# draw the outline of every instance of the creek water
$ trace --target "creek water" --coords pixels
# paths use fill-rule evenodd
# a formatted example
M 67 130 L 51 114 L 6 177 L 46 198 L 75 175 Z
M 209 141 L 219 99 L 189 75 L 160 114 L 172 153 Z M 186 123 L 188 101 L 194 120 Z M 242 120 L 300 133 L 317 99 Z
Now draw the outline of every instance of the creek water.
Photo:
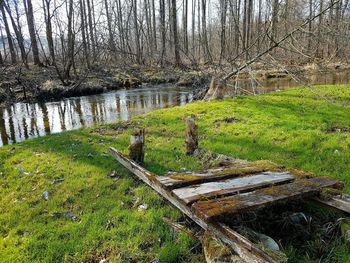
M 35 103 L 16 103 L 8 107 L 0 108 L 0 146 L 11 144 L 23 141 L 27 139 L 84 127 L 90 127 L 101 124 L 127 120 L 133 116 L 149 112 L 151 110 L 183 105 L 193 100 L 194 89 L 180 88 L 173 85 L 171 86 L 161 86 L 145 87 L 129 90 L 120 90 L 96 95 L 68 98 L 57 102 Z
M 157 109 L 171 107 L 178 105 L 183 105 L 192 101 L 195 91 L 190 88 L 181 88 L 174 85 L 163 85 L 159 86 L 144 87 L 136 89 L 115 91 L 96 95 L 68 98 L 57 102 L 35 103 L 16 103 L 8 107 L 0 108 L 0 146 L 23 141 L 27 139 L 42 136 L 53 133 L 85 127 L 90 127 L 101 124 L 128 120 L 130 117 L 148 112 Z M 251 80 L 237 81 L 236 87 L 232 88 L 232 96 L 247 94 L 257 94 L 271 92 L 301 85 L 292 78 L 278 78 L 268 79 L 258 82 Z M 345 84 L 350 83 L 350 76 L 349 71 L 344 71 L 333 73 L 319 73 L 306 76 L 306 82 L 310 84 Z

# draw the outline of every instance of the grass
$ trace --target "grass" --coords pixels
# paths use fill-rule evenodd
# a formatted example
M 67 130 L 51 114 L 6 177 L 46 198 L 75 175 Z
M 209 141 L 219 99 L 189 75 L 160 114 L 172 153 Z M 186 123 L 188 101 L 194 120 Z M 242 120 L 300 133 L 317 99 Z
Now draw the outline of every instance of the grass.
M 106 257 L 112 262 L 149 262 L 157 257 L 163 262 L 199 262 L 203 260 L 196 250 L 196 242 L 185 234 L 177 233 L 163 222 L 163 216 L 178 220 L 182 215 L 165 202 L 145 185 L 135 180 L 105 152 L 112 146 L 126 153 L 133 125 L 147 127 L 145 167 L 155 173 L 162 174 L 169 170 L 197 169 L 202 166 L 197 160 L 184 154 L 184 139 L 185 119 L 189 116 L 196 116 L 199 127 L 201 147 L 217 152 L 244 159 L 253 160 L 267 159 L 286 166 L 301 169 L 322 176 L 329 176 L 345 182 L 345 192 L 350 193 L 350 86 L 322 86 L 311 89 L 296 89 L 254 97 L 243 97 L 212 102 L 198 102 L 181 107 L 155 111 L 135 118 L 125 130 L 120 130 L 121 124 L 106 125 L 95 129 L 85 129 L 47 136 L 0 148 L 0 262 L 97 262 Z M 344 246 L 337 243 L 327 257 L 327 262 L 350 262 L 350 254 Z M 318 262 L 311 251 L 299 251 L 289 248 L 287 252 L 293 262 Z M 114 181 L 109 176 L 114 169 L 120 178 Z M 228 124 L 223 118 L 234 117 L 236 121 Z M 45 200 L 40 197 L 47 190 L 50 199 Z M 147 203 L 148 209 L 139 211 L 138 206 Z M 53 180 L 63 178 L 62 182 L 52 184 Z

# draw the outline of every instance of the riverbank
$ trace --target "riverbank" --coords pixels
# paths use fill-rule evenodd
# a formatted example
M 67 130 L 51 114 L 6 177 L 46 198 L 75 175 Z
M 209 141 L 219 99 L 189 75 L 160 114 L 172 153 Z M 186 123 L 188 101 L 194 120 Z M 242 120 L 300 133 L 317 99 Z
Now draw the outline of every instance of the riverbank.
M 173 68 L 143 67 L 138 66 L 121 68 L 122 67 L 97 68 L 87 71 L 76 72 L 67 85 L 63 85 L 57 76 L 57 73 L 54 67 L 39 67 L 32 65 L 28 68 L 18 66 L 12 66 L 4 68 L 0 68 L 0 106 L 6 104 L 11 104 L 17 102 L 35 102 L 56 101 L 63 98 L 97 94 L 113 90 L 138 88 L 146 85 L 173 84 L 178 86 L 199 87 L 205 86 L 209 81 L 208 75 L 197 69 L 179 69 Z
M 146 147 L 145 168 L 160 175 L 170 170 L 199 169 L 206 165 L 196 158 L 184 155 L 184 140 L 185 118 L 195 116 L 199 126 L 200 146 L 219 153 L 248 160 L 270 160 L 290 168 L 297 168 L 323 176 L 328 176 L 345 182 L 345 192 L 350 194 L 350 152 L 350 85 L 344 86 L 318 86 L 311 89 L 295 89 L 258 96 L 242 97 L 221 101 L 205 102 L 199 101 L 185 106 L 156 111 L 137 117 L 126 123 L 106 125 L 91 129 L 84 129 L 47 136 L 0 148 L 0 193 L 2 197 L 0 204 L 0 253 L 3 261 L 50 262 L 54 261 L 97 262 L 105 258 L 112 262 L 149 262 L 157 258 L 162 262 L 204 262 L 199 242 L 182 232 L 175 232 L 161 218 L 167 217 L 173 220 L 186 221 L 177 210 L 164 201 L 146 186 L 133 178 L 107 154 L 108 148 L 112 146 L 126 153 L 130 135 L 134 126 L 146 127 Z M 348 262 L 350 258 L 348 250 L 339 239 L 324 239 L 322 235 L 306 243 L 299 247 L 293 247 L 287 243 L 283 243 L 283 249 L 293 262 L 314 262 L 322 258 L 323 262 Z
M 169 84 L 182 87 L 198 88 L 198 97 L 202 96 L 201 92 L 207 88 L 212 76 L 222 77 L 233 69 L 232 65 L 219 66 L 213 65 L 209 66 L 205 65 L 192 68 L 188 67 L 178 68 L 173 67 L 139 66 L 115 67 L 98 67 L 88 70 L 75 70 L 66 86 L 59 80 L 56 69 L 52 67 L 41 67 L 30 65 L 28 69 L 22 66 L 10 66 L 0 68 L 0 106 L 12 104 L 18 102 L 38 102 L 57 101 L 64 98 L 98 94 L 114 90 L 139 88 L 150 85 Z M 346 84 L 350 82 L 349 72 L 350 68 L 348 64 L 335 63 L 329 64 L 308 64 L 281 66 L 271 64 L 257 63 L 251 68 L 239 73 L 236 78 L 230 79 L 228 83 L 231 88 L 227 95 L 232 97 L 240 95 L 265 93 L 281 89 L 312 84 L 318 85 L 339 84 Z

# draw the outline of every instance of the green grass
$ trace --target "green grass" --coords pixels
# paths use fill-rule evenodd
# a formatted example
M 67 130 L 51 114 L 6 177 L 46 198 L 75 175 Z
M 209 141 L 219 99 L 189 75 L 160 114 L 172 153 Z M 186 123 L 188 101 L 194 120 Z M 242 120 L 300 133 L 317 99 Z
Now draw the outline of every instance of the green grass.
M 166 225 L 161 218 L 165 216 L 176 220 L 181 217 L 180 212 L 170 206 L 145 185 L 135 180 L 115 161 L 104 154 L 111 145 L 126 153 L 132 127 L 122 131 L 118 130 L 119 123 L 95 129 L 85 129 L 48 136 L 0 148 L 0 262 L 92 262 L 107 258 L 112 262 L 148 262 L 158 257 L 163 262 L 197 262 L 202 260 L 196 251 L 196 242 L 184 234 L 179 234 Z M 184 154 L 184 119 L 190 116 L 196 116 L 200 134 L 200 146 L 216 152 L 248 160 L 267 159 L 286 166 L 305 170 L 321 176 L 329 176 L 345 182 L 345 192 L 350 193 L 350 86 L 329 86 L 310 89 L 296 89 L 254 97 L 243 97 L 212 102 L 197 102 L 186 106 L 156 111 L 133 119 L 132 124 L 147 127 L 145 168 L 160 174 L 169 170 L 198 169 L 201 165 L 197 160 Z M 350 253 L 340 243 L 330 253 L 328 262 L 350 262 Z M 292 262 L 318 262 L 317 259 L 289 248 L 288 253 Z M 236 117 L 239 121 L 232 123 L 217 121 L 226 117 Z M 115 181 L 108 177 L 114 169 L 121 179 Z M 137 206 L 144 203 L 148 205 L 148 210 L 138 211 Z M 49 191 L 49 200 L 45 201 L 40 196 L 45 191 Z M 52 184 L 53 179 L 64 178 L 63 182 Z M 67 212 L 76 217 L 66 219 Z

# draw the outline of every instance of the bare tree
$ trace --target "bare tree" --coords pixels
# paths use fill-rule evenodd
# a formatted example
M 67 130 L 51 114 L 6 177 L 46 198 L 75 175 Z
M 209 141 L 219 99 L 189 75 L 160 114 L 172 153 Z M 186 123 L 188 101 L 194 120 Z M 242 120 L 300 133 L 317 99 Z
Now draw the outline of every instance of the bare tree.
M 205 62 L 212 62 L 212 58 L 210 53 L 208 40 L 207 31 L 207 25 L 206 27 L 207 21 L 206 16 L 207 4 L 207 0 L 201 0 L 202 6 L 202 36 L 201 34 L 202 40 L 202 45 L 204 52 L 204 53 Z
M 21 31 L 21 27 L 19 21 L 18 2 L 14 1 L 13 4 L 13 6 L 15 10 L 16 16 L 16 21 L 9 6 L 8 4 L 9 3 L 4 1 L 4 6 L 10 18 L 12 25 L 12 27 L 15 33 L 18 45 L 20 50 L 22 62 L 23 62 L 25 66 L 28 66 L 27 55 L 25 49 L 23 36 Z
M 0 2 L 0 7 L 2 16 L 2 20 L 3 20 L 7 37 L 7 40 L 10 51 L 11 58 L 11 62 L 12 64 L 16 64 L 17 62 L 17 56 L 15 51 L 14 46 L 12 39 L 12 37 L 9 26 L 7 20 L 7 19 L 4 8 L 4 1 L 2 2 Z
M 160 62 L 162 66 L 163 64 L 163 59 L 166 54 L 166 33 L 165 16 L 165 0 L 161 0 L 159 1 L 160 9 L 160 21 L 161 39 L 161 55 Z
M 35 26 L 34 18 L 32 1 L 30 0 L 23 0 L 23 2 L 25 9 L 28 26 L 29 33 L 31 41 L 31 47 L 33 55 L 34 64 L 37 65 L 42 65 L 42 63 L 40 61 L 39 55 L 39 51 L 37 43 L 36 33 Z
M 188 0 L 183 0 L 183 40 L 184 50 L 185 54 L 188 54 Z
M 177 66 L 181 66 L 182 64 L 180 56 L 180 49 L 178 36 L 177 19 L 177 15 L 176 0 L 172 0 L 171 4 L 172 16 L 172 22 L 174 45 L 175 64 Z
M 136 59 L 137 63 L 141 64 L 142 55 L 141 54 L 140 37 L 139 26 L 138 19 L 137 2 L 137 0 L 133 0 L 133 4 L 132 9 L 133 7 L 134 28 L 135 36 L 136 54 Z
M 220 0 L 220 21 L 221 25 L 220 40 L 220 63 L 225 55 L 226 49 L 226 26 L 227 8 L 227 0 Z

